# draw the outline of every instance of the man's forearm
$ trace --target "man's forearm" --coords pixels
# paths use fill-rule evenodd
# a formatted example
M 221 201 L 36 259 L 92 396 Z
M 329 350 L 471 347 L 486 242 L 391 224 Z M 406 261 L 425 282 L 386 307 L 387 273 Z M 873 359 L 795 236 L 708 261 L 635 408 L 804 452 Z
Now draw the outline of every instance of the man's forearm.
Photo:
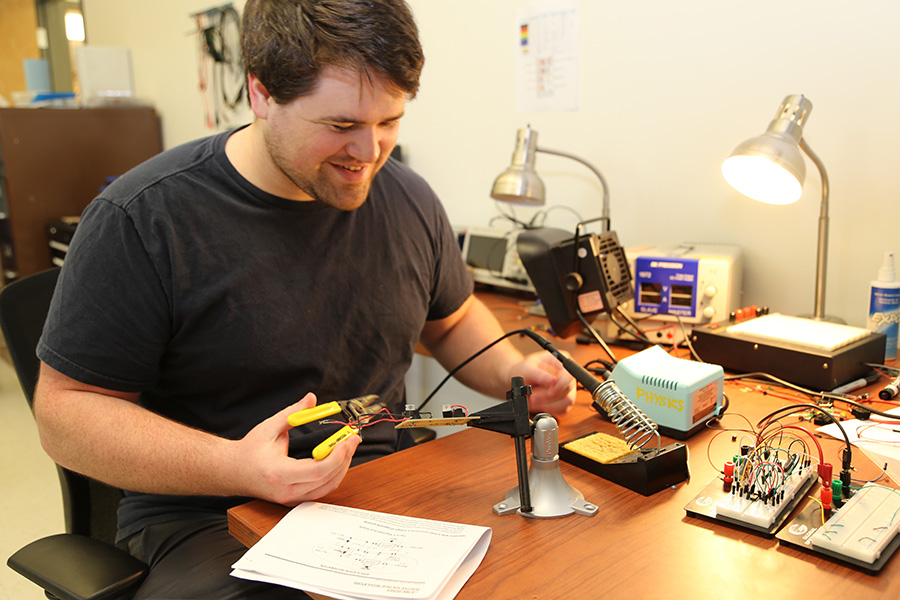
M 226 475 L 234 470 L 221 468 L 234 442 L 183 426 L 144 409 L 129 399 L 107 396 L 98 392 L 66 388 L 64 376 L 44 366 L 35 399 L 35 414 L 43 448 L 56 462 L 64 467 L 121 488 L 152 493 L 226 495 L 238 493 L 232 478 Z

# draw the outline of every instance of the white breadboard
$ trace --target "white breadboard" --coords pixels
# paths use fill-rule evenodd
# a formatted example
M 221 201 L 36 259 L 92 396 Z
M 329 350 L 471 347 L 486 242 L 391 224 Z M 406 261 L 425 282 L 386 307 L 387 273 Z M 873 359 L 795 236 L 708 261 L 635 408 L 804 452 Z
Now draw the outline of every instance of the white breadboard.
M 867 329 L 829 322 L 772 313 L 727 327 L 729 332 L 751 340 L 756 339 L 760 341 L 778 341 L 793 344 L 800 347 L 825 351 L 833 351 L 865 337 L 871 333 Z
M 810 479 L 817 479 L 816 470 L 812 468 L 805 468 L 788 477 L 781 487 L 785 494 L 775 502 L 749 499 L 736 493 L 731 493 L 716 503 L 716 516 L 727 518 L 733 521 L 744 523 L 764 528 L 771 527 L 779 515 L 787 508 L 793 506 L 792 501 L 798 493 Z
M 817 530 L 811 539 L 813 548 L 825 550 L 838 555 L 845 556 L 868 563 L 874 563 L 894 537 L 900 527 L 900 493 L 896 490 L 869 483 L 862 488 L 821 527 Z

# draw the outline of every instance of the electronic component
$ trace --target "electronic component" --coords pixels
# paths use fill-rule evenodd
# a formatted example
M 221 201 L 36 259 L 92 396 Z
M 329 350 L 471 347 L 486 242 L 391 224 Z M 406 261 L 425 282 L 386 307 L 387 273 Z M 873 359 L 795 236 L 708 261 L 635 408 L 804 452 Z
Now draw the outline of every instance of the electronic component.
M 896 377 L 880 391 L 878 395 L 880 399 L 885 400 L 889 400 L 897 396 L 900 389 L 900 375 Z
M 445 426 L 452 426 L 467 425 L 471 422 L 479 420 L 479 416 L 466 416 L 462 417 L 434 418 L 409 418 L 399 422 L 395 426 L 396 429 L 408 429 L 424 427 Z
M 621 309 L 637 322 L 642 333 L 654 341 L 665 343 L 679 343 L 684 340 L 679 322 L 689 325 L 710 323 L 724 319 L 740 305 L 742 280 L 742 252 L 736 245 L 684 244 L 671 248 L 660 248 L 653 246 L 626 248 L 625 252 L 634 280 L 634 299 L 621 305 Z M 611 339 L 635 339 L 635 335 L 624 333 L 615 323 L 609 322 L 608 334 Z
M 793 510 L 819 481 L 828 483 L 820 488 L 828 495 L 822 499 L 830 503 L 832 466 L 828 463 L 814 462 L 809 453 L 807 443 L 794 432 L 799 432 L 814 440 L 809 432 L 797 426 L 786 426 L 774 421 L 771 432 L 764 429 L 752 436 L 756 445 L 741 444 L 740 453 L 725 461 L 721 477 L 716 478 L 684 507 L 689 516 L 707 518 L 752 530 L 768 537 L 772 536 L 789 517 Z M 819 451 L 819 462 L 823 457 Z
M 522 230 L 507 230 L 485 227 L 469 227 L 461 235 L 461 250 L 465 261 L 471 271 L 476 282 L 503 288 L 530 292 L 534 293 L 534 287 L 519 257 L 517 249 L 517 239 Z
M 739 482 L 729 483 L 717 478 L 711 482 L 683 508 L 688 516 L 709 519 L 738 526 L 752 530 L 767 537 L 772 537 L 806 495 L 818 483 L 814 470 L 807 468 L 803 477 L 793 477 L 789 483 L 792 493 L 760 494 L 758 490 L 750 490 L 748 499 L 747 490 Z
M 463 417 L 467 415 L 465 407 L 458 405 L 442 405 L 442 416 L 445 418 L 454 418 Z
M 653 346 L 638 353 L 620 360 L 613 369 L 611 377 L 622 391 L 628 397 L 657 424 L 660 432 L 676 439 L 685 439 L 703 427 L 705 423 L 722 405 L 724 378 L 724 372 L 721 366 L 679 359 L 670 355 L 658 346 Z

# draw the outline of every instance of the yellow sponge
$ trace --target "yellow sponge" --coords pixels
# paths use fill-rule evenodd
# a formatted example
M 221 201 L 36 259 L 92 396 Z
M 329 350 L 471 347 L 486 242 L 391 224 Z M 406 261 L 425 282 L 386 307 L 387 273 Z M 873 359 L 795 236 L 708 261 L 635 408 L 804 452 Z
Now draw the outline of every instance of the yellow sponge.
M 609 463 L 635 452 L 624 440 L 608 434 L 598 432 L 572 441 L 564 445 L 566 449 L 601 463 Z

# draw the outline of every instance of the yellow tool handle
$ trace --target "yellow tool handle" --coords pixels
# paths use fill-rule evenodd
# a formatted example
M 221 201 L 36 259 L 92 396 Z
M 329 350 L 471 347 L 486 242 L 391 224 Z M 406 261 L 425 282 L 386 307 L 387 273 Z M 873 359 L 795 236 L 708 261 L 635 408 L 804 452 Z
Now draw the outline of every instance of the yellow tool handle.
M 297 426 L 320 420 L 337 413 L 341 411 L 341 406 L 335 401 L 327 403 L 293 413 L 289 415 L 287 420 L 289 425 L 293 426 Z
M 321 460 L 327 457 L 335 446 L 342 441 L 352 435 L 356 434 L 358 431 L 353 427 L 346 425 L 313 449 L 312 456 L 315 460 Z

